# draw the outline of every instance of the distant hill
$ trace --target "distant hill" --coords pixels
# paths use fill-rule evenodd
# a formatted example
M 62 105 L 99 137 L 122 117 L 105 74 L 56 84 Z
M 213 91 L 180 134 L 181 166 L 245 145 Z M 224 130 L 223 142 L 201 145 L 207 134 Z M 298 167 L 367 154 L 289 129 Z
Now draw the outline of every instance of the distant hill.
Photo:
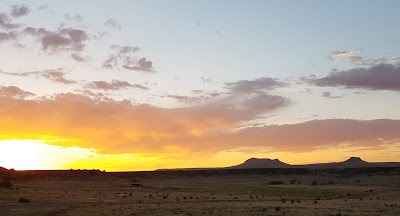
M 254 158 L 250 158 L 243 163 L 235 166 L 229 167 L 226 168 L 235 169 L 243 169 L 262 168 L 289 168 L 292 166 L 290 165 L 280 161 L 279 159 L 270 159 L 266 158 L 262 159 Z
M 341 162 L 321 163 L 301 165 L 292 165 L 282 162 L 278 159 L 264 159 L 252 158 L 247 160 L 243 163 L 235 166 L 227 167 L 225 168 L 229 169 L 244 169 L 267 168 L 295 168 L 318 169 L 335 169 L 356 168 L 379 167 L 400 167 L 400 162 L 376 162 L 370 163 L 363 160 L 359 157 L 351 157 L 346 160 Z
M 379 167 L 400 167 L 400 163 L 398 162 L 368 162 L 363 160 L 359 157 L 350 157 L 350 158 L 346 160 L 341 162 L 321 163 L 302 165 L 293 165 L 292 167 L 300 168 L 315 169 L 339 169 L 354 168 L 358 168 Z
M 322 163 L 299 165 L 294 165 L 288 164 L 283 162 L 278 159 L 258 158 L 251 158 L 247 160 L 240 164 L 228 167 L 212 168 L 190 168 L 168 169 L 159 169 L 155 171 L 172 171 L 176 170 L 187 171 L 215 170 L 238 169 L 272 169 L 299 168 L 311 170 L 334 169 L 360 168 L 373 168 L 396 167 L 400 167 L 400 162 L 368 162 L 363 160 L 359 157 L 351 157 L 347 160 L 340 162 Z

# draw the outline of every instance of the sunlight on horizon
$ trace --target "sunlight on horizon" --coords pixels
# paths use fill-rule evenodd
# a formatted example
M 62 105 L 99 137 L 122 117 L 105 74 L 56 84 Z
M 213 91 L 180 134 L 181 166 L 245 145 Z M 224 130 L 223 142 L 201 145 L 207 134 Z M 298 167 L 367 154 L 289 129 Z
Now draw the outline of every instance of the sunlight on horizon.
M 63 147 L 54 145 L 44 144 L 52 140 L 21 140 L 15 139 L 13 140 L 0 140 L 0 166 L 10 169 L 12 168 L 18 170 L 35 170 L 58 169 L 64 169 L 66 165 L 72 161 L 95 154 L 92 150 L 78 147 Z

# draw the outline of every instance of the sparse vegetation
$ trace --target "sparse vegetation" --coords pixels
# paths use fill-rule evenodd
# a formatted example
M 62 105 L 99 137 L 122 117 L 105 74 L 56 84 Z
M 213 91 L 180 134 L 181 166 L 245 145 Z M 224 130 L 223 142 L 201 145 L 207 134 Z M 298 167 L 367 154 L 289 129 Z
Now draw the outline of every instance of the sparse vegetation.
M 271 186 L 272 185 L 280 185 L 285 184 L 283 181 L 279 180 L 274 180 L 269 182 Z
M 323 187 L 317 188 L 304 185 L 298 186 L 297 177 L 309 185 L 316 180 L 319 186 L 324 182 L 329 185 L 329 178 L 321 175 L 286 176 L 282 175 L 262 176 L 249 176 L 245 175 L 224 177 L 197 177 L 193 175 L 189 177 L 166 177 L 152 176 L 144 178 L 138 177 L 147 186 L 143 188 L 131 188 L 128 183 L 132 178 L 131 174 L 128 179 L 120 178 L 91 181 L 87 179 L 68 181 L 52 178 L 35 177 L 31 180 L 20 180 L 12 175 L 13 183 L 21 189 L 17 190 L 0 189 L 0 200 L 8 200 L 29 210 L 48 202 L 51 209 L 54 202 L 57 206 L 66 203 L 62 213 L 60 210 L 48 209 L 60 215 L 74 215 L 83 214 L 88 216 L 127 215 L 212 215 L 216 216 L 241 215 L 299 215 L 299 216 L 329 213 L 335 215 L 339 209 L 334 210 L 335 206 L 342 205 L 346 215 L 366 215 L 370 211 L 368 207 L 370 203 L 381 207 L 382 215 L 395 215 L 398 208 L 390 198 L 393 194 L 386 193 L 387 189 L 385 185 L 391 188 L 394 186 L 377 180 L 376 176 L 362 179 L 362 185 L 356 183 L 356 179 L 342 178 L 337 178 L 341 183 L 341 187 Z M 267 187 L 264 182 L 267 177 L 267 182 L 278 181 L 288 182 L 277 187 Z M 24 204 L 28 201 L 17 201 L 21 196 L 35 204 Z M 389 182 L 395 182 L 394 176 L 386 176 L 383 178 L 392 178 Z M 34 214 L 25 213 L 22 215 L 48 215 L 44 213 Z M 353 210 L 352 214 L 348 214 L 350 206 Z M 93 184 L 97 188 L 90 188 Z M 364 188 L 367 184 L 371 188 Z M 80 207 L 69 208 L 72 206 Z
M 11 188 L 13 185 L 8 177 L 4 177 L 2 181 L 0 183 L 0 188 Z
M 19 197 L 18 202 L 23 203 L 30 203 L 30 200 L 25 198 L 20 198 Z

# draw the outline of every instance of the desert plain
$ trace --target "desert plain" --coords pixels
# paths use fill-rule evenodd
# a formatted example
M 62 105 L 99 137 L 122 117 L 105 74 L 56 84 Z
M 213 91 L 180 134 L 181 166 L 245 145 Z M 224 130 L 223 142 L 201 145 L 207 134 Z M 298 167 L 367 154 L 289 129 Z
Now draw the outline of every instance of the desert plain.
M 366 168 L 364 169 L 325 170 L 317 170 L 311 171 L 299 169 L 258 169 L 241 171 L 217 170 L 204 171 L 198 170 L 112 173 L 97 171 L 14 171 L 10 178 L 12 184 L 11 188 L 0 188 L 0 215 L 9 216 L 89 216 L 116 215 L 120 216 L 137 215 L 185 215 L 189 216 L 202 215 L 255 215 L 360 215 L 400 215 L 400 170 L 396 168 Z

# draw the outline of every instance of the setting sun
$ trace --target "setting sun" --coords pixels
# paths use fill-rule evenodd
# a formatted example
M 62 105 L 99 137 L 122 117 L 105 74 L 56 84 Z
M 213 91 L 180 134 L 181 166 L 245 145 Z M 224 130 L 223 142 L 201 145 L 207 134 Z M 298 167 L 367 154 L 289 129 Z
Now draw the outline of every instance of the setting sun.
M 76 147 L 64 148 L 63 147 L 45 144 L 45 142 L 49 142 L 49 140 L 0 140 L 0 164 L 6 168 L 12 168 L 18 170 L 35 170 L 58 169 L 65 169 L 67 165 L 73 161 L 90 156 L 92 153 L 88 150 Z

